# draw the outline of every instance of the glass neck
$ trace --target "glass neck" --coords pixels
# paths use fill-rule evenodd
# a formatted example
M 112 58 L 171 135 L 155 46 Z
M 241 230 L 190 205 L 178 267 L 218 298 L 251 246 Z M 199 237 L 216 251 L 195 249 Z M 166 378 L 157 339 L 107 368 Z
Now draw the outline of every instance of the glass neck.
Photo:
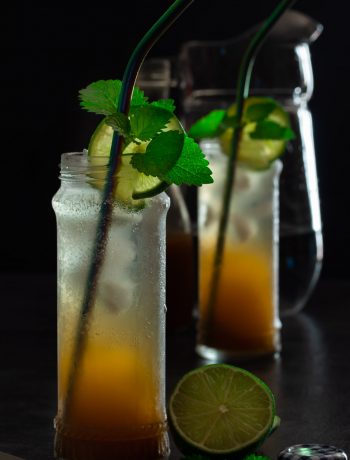
M 85 182 L 88 180 L 90 183 L 96 181 L 103 181 L 106 177 L 109 159 L 108 157 L 94 157 L 92 158 L 88 156 L 87 151 L 79 152 L 65 153 L 61 155 L 60 172 L 60 178 L 62 182 Z

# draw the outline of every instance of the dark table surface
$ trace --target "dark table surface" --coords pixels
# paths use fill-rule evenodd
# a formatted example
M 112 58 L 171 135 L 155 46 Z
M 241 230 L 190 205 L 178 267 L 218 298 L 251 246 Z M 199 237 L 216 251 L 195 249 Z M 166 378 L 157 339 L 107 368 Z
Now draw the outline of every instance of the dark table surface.
M 323 443 L 337 445 L 350 454 L 350 282 L 322 280 L 302 313 L 283 320 L 282 337 L 282 353 L 278 359 L 243 363 L 243 367 L 255 373 L 269 384 L 276 396 L 278 413 L 282 420 L 281 428 L 263 445 L 262 452 L 274 458 L 286 446 L 299 443 Z M 56 407 L 56 288 L 54 275 L 2 274 L 0 278 L 1 319 L 0 324 L 0 450 L 30 460 L 52 460 L 53 423 Z M 204 363 L 194 354 L 194 332 L 189 330 L 174 334 L 169 334 L 167 342 L 167 389 L 169 393 L 183 373 Z M 180 459 L 180 454 L 173 445 L 171 459 Z

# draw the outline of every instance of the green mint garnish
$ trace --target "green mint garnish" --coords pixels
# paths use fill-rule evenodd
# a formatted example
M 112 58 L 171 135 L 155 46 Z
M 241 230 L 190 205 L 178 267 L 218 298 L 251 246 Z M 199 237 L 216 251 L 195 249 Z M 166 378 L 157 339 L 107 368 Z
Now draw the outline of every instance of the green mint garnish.
M 130 138 L 131 125 L 129 119 L 123 114 L 119 112 L 116 112 L 111 115 L 107 116 L 105 119 L 106 124 L 110 126 L 122 136 L 126 138 Z
M 278 123 L 270 120 L 262 120 L 257 123 L 254 131 L 250 133 L 250 137 L 255 140 L 283 140 L 285 141 L 294 139 L 295 135 L 292 129 L 288 127 L 284 127 Z
M 211 175 L 211 171 L 208 167 L 209 164 L 201 150 L 194 140 L 187 136 L 185 136 L 183 148 L 180 157 L 176 164 L 163 178 L 169 183 L 174 183 L 177 185 L 185 184 L 199 186 L 203 184 L 208 184 L 213 182 Z
M 148 145 L 145 153 L 141 155 L 134 155 L 131 160 L 131 164 L 140 172 L 142 172 L 147 175 L 152 175 L 164 180 L 167 174 L 176 164 L 182 152 L 184 144 L 184 134 L 177 131 L 166 131 L 168 132 L 163 132 L 156 136 Z M 167 154 L 163 155 L 166 150 Z
M 190 137 L 202 139 L 205 138 L 210 138 L 217 137 L 221 132 L 220 128 L 222 124 L 226 114 L 226 110 L 214 110 L 207 115 L 195 122 L 192 126 L 188 133 Z
M 147 141 L 153 138 L 163 129 L 170 120 L 172 114 L 168 111 L 158 107 L 150 105 L 143 105 L 145 106 L 131 107 L 129 115 L 130 117 L 131 133 L 133 137 L 142 141 Z
M 277 102 L 272 99 L 267 99 L 266 102 L 255 103 L 248 106 L 243 115 L 243 128 L 248 125 L 255 125 L 253 130 L 249 135 L 252 139 L 259 140 L 278 140 L 287 141 L 295 138 L 294 132 L 291 128 L 282 126 L 278 123 L 268 119 L 270 115 L 278 106 Z M 235 129 L 237 126 L 237 118 L 235 114 L 230 116 L 223 110 L 214 110 L 194 123 L 189 132 L 190 136 L 196 139 L 213 138 L 218 137 L 230 128 Z
M 269 458 L 268 456 L 255 454 L 254 453 L 249 455 L 248 455 L 242 460 L 271 460 L 270 456 Z
M 174 112 L 176 108 L 174 102 L 174 100 L 170 99 L 162 99 L 160 100 L 151 102 L 151 106 L 159 107 L 172 113 Z
M 140 145 L 140 149 L 135 149 L 133 153 L 128 153 L 131 157 L 130 164 L 138 171 L 148 176 L 153 176 L 168 183 L 195 185 L 200 185 L 213 182 L 208 164 L 199 146 L 181 131 L 181 126 L 174 117 L 173 113 L 175 109 L 174 101 L 170 98 L 149 103 L 143 92 L 135 87 L 132 97 L 128 117 L 118 111 L 118 100 L 120 96 L 121 84 L 120 80 L 101 80 L 90 85 L 79 92 L 82 108 L 90 112 L 105 115 L 105 123 L 123 137 L 126 145 L 133 143 Z M 172 119 L 175 121 L 173 130 L 169 128 L 169 123 Z M 222 111 L 222 118 L 226 113 Z
M 230 116 L 226 115 L 223 121 L 221 126 L 222 132 L 226 130 L 227 128 L 231 128 L 235 129 L 237 126 L 238 120 L 236 115 Z
M 81 100 L 81 106 L 86 110 L 97 114 L 108 115 L 114 114 L 117 110 L 117 105 L 121 88 L 121 81 L 117 80 L 101 80 L 91 84 L 86 88 L 79 91 L 79 96 Z M 144 95 L 144 93 L 137 88 L 135 88 L 131 100 L 131 105 L 142 105 L 147 103 L 147 99 Z
M 271 100 L 267 101 L 269 102 L 259 103 L 249 105 L 246 111 L 244 116 L 247 121 L 251 122 L 256 122 L 261 121 L 265 119 L 273 112 L 277 105 L 275 101 Z

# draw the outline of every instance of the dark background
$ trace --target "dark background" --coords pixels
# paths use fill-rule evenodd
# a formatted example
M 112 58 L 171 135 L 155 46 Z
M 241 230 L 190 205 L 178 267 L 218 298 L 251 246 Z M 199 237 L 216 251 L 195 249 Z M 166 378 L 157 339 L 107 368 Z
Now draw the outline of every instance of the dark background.
M 171 2 L 166 0 L 118 2 L 110 5 L 101 2 L 94 7 L 60 4 L 43 7 L 30 5 L 20 7 L 15 4 L 3 8 L 0 20 L 1 78 L 1 210 L 0 271 L 54 272 L 55 268 L 55 221 L 50 201 L 58 187 L 58 165 L 61 152 L 80 150 L 85 147 L 97 121 L 96 116 L 81 111 L 77 98 L 78 90 L 98 79 L 121 78 L 129 54 L 147 29 L 160 15 Z M 348 17 L 345 11 L 340 9 L 345 3 L 319 0 L 299 0 L 297 8 L 320 21 L 325 27 L 324 34 L 311 46 L 315 76 L 315 92 L 310 105 L 314 119 L 315 137 L 325 243 L 324 277 L 348 278 L 350 274 L 348 235 L 350 143 L 348 112 L 350 103 L 348 89 L 350 68 L 349 59 Z M 271 0 L 249 2 L 197 0 L 152 51 L 152 56 L 175 56 L 182 42 L 192 39 L 223 39 L 237 35 L 266 17 L 276 2 Z

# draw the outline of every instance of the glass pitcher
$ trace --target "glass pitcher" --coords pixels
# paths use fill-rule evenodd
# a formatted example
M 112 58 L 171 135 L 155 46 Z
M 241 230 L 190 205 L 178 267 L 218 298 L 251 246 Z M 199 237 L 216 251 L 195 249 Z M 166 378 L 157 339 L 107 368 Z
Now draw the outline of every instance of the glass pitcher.
M 323 256 L 323 242 L 313 134 L 312 117 L 307 104 L 313 94 L 313 75 L 309 45 L 316 40 L 322 31 L 322 26 L 307 16 L 295 11 L 289 11 L 278 21 L 258 55 L 253 72 L 251 88 L 251 95 L 275 97 L 290 115 L 292 126 L 296 134 L 295 140 L 289 143 L 287 150 L 282 159 L 283 167 L 280 182 L 280 219 L 279 282 L 280 312 L 281 316 L 294 313 L 302 309 L 310 295 L 319 277 Z M 236 80 L 239 66 L 244 51 L 256 28 L 239 37 L 225 41 L 209 42 L 192 41 L 184 44 L 179 56 L 178 65 L 180 78 L 183 121 L 187 128 L 200 117 L 214 109 L 226 108 L 235 101 Z

